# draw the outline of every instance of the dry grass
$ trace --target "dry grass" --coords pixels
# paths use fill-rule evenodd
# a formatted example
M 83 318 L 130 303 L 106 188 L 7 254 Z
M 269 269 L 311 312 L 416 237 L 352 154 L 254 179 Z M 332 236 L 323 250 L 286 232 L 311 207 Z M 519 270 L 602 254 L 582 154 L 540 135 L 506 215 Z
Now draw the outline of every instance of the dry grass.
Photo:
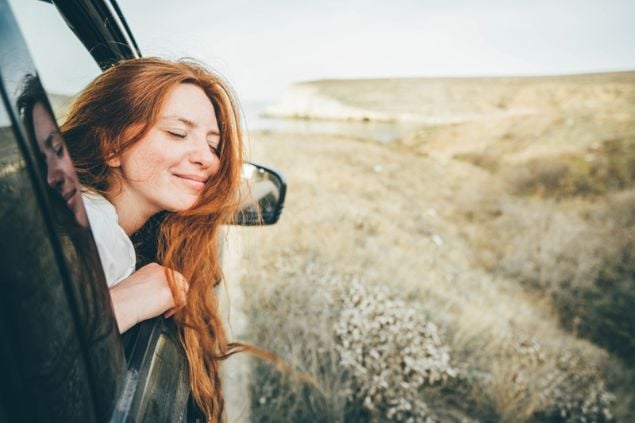
M 347 366 L 338 324 L 348 309 L 342 293 L 354 281 L 361 281 L 370 299 L 377 290 L 386 290 L 386 302 L 417 313 L 417 317 L 438 327 L 442 344 L 447 346 L 456 376 L 440 386 L 420 386 L 420 404 L 401 393 L 401 413 L 399 422 L 424 415 L 433 421 L 628 421 L 635 416 L 632 361 L 634 273 L 635 195 L 633 191 L 633 126 L 632 89 L 610 83 L 577 91 L 579 81 L 548 97 L 550 111 L 524 118 L 506 117 L 426 128 L 397 144 L 385 145 L 340 137 L 253 133 L 254 158 L 282 170 L 289 182 L 287 206 L 281 221 L 272 228 L 242 229 L 245 256 L 251 262 L 242 275 L 252 341 L 281 353 L 295 368 L 313 375 L 316 386 L 301 385 L 258 364 L 252 385 L 254 421 L 363 421 L 383 418 L 363 403 L 369 390 L 366 380 Z M 526 88 L 517 86 L 502 97 L 505 107 L 548 101 Z M 382 367 L 362 366 L 372 382 Z M 594 106 L 580 100 L 593 91 Z M 542 81 L 542 91 L 559 81 Z M 612 103 L 610 93 L 623 97 Z M 387 319 L 388 311 L 373 314 Z
M 442 163 L 429 158 L 410 155 L 385 146 L 343 139 L 305 138 L 261 135 L 254 139 L 256 149 L 267 150 L 267 162 L 283 170 L 290 182 L 287 208 L 279 225 L 246 233 L 246 254 L 251 260 L 245 278 L 250 314 L 253 340 L 281 353 L 298 368 L 317 377 L 319 389 L 301 388 L 261 368 L 254 391 L 268 394 L 254 396 L 254 415 L 267 420 L 285 414 L 290 420 L 341 421 L 361 411 L 342 400 L 350 386 L 336 352 L 334 327 L 339 308 L 329 306 L 322 299 L 324 280 L 346 285 L 352 278 L 364 280 L 370 286 L 384 287 L 398 297 L 417 301 L 433 322 L 444 329 L 455 361 L 463 371 L 460 385 L 447 388 L 443 395 L 431 391 L 430 407 L 434 410 L 454 409 L 453 422 L 466 417 L 510 421 L 531 420 L 535 415 L 560 409 L 554 396 L 545 400 L 544 374 L 554 374 L 553 392 L 570 392 L 578 386 L 567 381 L 568 370 L 557 366 L 559 353 L 570 350 L 597 369 L 612 365 L 610 358 L 602 350 L 561 330 L 551 299 L 527 291 L 513 282 L 517 275 L 480 267 L 487 249 L 468 236 L 471 228 L 486 228 L 481 221 L 507 215 L 511 226 L 520 217 L 509 210 L 525 210 L 526 204 L 506 205 L 504 199 L 515 200 L 505 192 L 505 185 L 494 183 L 488 173 L 458 162 Z M 508 345 L 522 344 L 526 338 L 540 340 L 546 361 L 525 363 Z M 599 371 L 585 381 L 590 389 L 604 379 Z M 539 216 L 558 219 L 555 207 L 541 212 Z M 473 204 L 471 226 L 465 218 L 465 204 Z M 501 252 L 492 251 L 494 263 L 499 261 Z M 536 222 L 527 222 L 527 231 L 531 233 Z M 506 262 L 517 263 L 523 259 L 510 257 Z M 505 229 L 513 234 L 523 230 L 517 228 Z M 521 239 L 518 251 L 527 250 Z M 555 232 L 553 243 L 563 239 Z M 541 258 L 549 258 L 549 251 L 543 251 Z M 512 244 L 506 252 L 517 251 Z M 606 398 L 589 395 L 599 401 Z M 519 382 L 511 385 L 510 377 Z M 560 220 L 569 222 L 566 214 Z M 491 237 L 490 247 L 497 238 Z

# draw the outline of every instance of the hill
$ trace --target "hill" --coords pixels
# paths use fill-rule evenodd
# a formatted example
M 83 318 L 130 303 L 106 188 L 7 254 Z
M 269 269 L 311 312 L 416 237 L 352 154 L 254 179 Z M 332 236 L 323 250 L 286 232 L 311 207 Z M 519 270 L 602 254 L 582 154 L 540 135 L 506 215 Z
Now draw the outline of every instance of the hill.
M 534 78 L 428 79 L 321 81 L 301 84 L 287 104 L 287 116 L 347 119 L 420 119 L 420 128 L 388 145 L 351 136 L 265 132 L 251 133 L 255 159 L 281 169 L 289 181 L 287 205 L 280 224 L 257 233 L 242 228 L 244 254 L 250 261 L 241 281 L 249 322 L 244 337 L 281 354 L 296 368 L 313 375 L 316 386 L 304 386 L 257 365 L 252 380 L 252 416 L 255 420 L 344 421 L 373 418 L 381 420 L 395 415 L 440 421 L 631 421 L 635 413 L 633 393 L 635 345 L 635 132 L 634 72 L 626 73 Z M 404 339 L 416 339 L 432 351 L 428 361 L 413 358 Z M 424 378 L 416 400 L 406 392 L 416 374 Z M 394 308 L 402 310 L 430 331 L 418 333 Z M 363 354 L 356 367 L 350 368 L 351 354 Z M 424 374 L 402 372 L 412 364 Z

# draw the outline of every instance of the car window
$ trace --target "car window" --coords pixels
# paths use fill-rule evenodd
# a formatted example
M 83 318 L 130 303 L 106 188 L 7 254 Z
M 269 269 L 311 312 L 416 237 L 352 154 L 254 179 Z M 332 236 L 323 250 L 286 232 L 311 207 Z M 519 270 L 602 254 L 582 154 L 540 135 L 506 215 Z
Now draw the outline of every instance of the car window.
M 9 0 L 10 5 L 24 37 L 38 72 L 39 77 L 47 93 L 52 107 L 58 119 L 63 116 L 65 107 L 77 93 L 101 72 L 96 62 L 66 24 L 54 5 L 41 1 Z
M 73 186 L 77 178 L 56 123 L 63 121 L 66 107 L 83 87 L 101 72 L 95 60 L 51 4 L 37 1 L 8 0 L 12 10 L 5 9 L 8 25 L 2 25 L 3 41 L 0 46 L 0 78 L 9 93 L 14 115 L 21 129 L 16 132 L 27 159 L 22 161 L 25 172 L 33 177 L 42 205 L 33 208 L 33 212 L 42 212 L 48 220 L 42 228 L 49 229 L 50 234 L 38 227 L 33 232 L 41 237 L 51 236 L 52 245 L 38 244 L 59 260 L 59 269 L 33 269 L 58 277 L 58 286 L 67 288 L 68 300 L 61 295 L 58 301 L 46 301 L 49 308 L 73 312 L 71 323 L 65 326 L 71 331 L 76 330 L 85 360 L 86 372 L 79 378 L 90 385 L 86 390 L 76 383 L 72 384 L 80 392 L 91 391 L 98 421 L 105 421 L 108 415 L 115 421 L 181 421 L 184 417 L 189 394 L 186 360 L 175 336 L 176 327 L 165 324 L 162 318 L 145 321 L 121 338 L 118 334 L 103 273 L 81 201 L 74 201 L 77 193 Z M 95 56 L 105 63 L 135 55 L 114 31 L 97 40 L 103 51 Z M 94 42 L 87 33 L 109 21 L 109 17 L 75 15 L 72 10 L 65 10 L 70 21 L 84 25 L 83 31 L 76 26 L 79 37 L 89 44 Z M 76 412 L 65 408 L 88 405 L 86 399 L 62 402 L 62 411 Z M 48 290 L 52 283 L 40 284 L 37 278 L 29 278 L 30 283 L 41 289 Z M 47 325 L 56 320 L 38 318 L 37 322 L 45 334 Z M 92 421 L 80 418 L 60 418 L 56 421 Z M 24 326 L 23 319 L 13 319 L 18 327 Z M 15 16 L 20 30 L 12 21 L 11 11 Z M 170 401 L 164 400 L 168 394 L 165 386 L 169 386 Z M 34 197 L 21 193 L 28 199 L 35 201 Z M 14 273 L 20 275 L 21 269 L 17 266 Z M 4 39 L 10 32 L 11 40 Z
M 25 421 L 94 421 L 93 393 L 81 341 L 77 334 L 72 305 L 65 293 L 64 271 L 55 253 L 66 250 L 57 248 L 57 239 L 48 237 L 47 216 L 37 193 L 38 187 L 30 176 L 29 158 L 15 133 L 2 104 L 0 110 L 0 190 L 3 194 L 0 212 L 2 216 L 0 246 L 2 253 L 1 264 L 3 269 L 2 322 L 2 337 L 4 345 L 2 353 L 2 374 L 8 374 L 8 385 L 16 387 L 1 395 L 11 417 L 1 421 L 16 421 L 18 415 Z M 74 405 L 59 404 L 61 396 Z M 8 83 L 3 88 L 12 88 Z
M 107 288 L 100 262 L 77 187 L 76 174 L 66 151 L 51 108 L 26 44 L 9 8 L 0 7 L 0 26 L 2 33 L 0 48 L 0 90 L 8 119 L 0 117 L 0 140 L 0 191 L 3 195 L 0 211 L 2 226 L 2 266 L 3 270 L 2 327 L 9 334 L 1 338 L 12 340 L 4 351 L 10 360 L 0 360 L 4 365 L 9 364 L 15 373 L 14 379 L 24 389 L 18 395 L 31 397 L 33 405 L 26 404 L 39 418 L 26 420 L 51 421 L 93 421 L 92 414 L 101 422 L 111 416 L 123 384 L 124 366 L 123 350 L 110 304 Z M 56 48 L 63 50 L 63 44 Z

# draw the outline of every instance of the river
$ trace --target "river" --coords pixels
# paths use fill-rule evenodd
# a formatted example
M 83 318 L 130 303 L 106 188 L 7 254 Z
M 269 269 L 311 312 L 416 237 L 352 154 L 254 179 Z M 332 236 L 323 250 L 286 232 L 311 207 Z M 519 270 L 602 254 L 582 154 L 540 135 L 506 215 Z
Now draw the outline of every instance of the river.
M 242 106 L 248 131 L 264 131 L 305 134 L 317 134 L 347 136 L 358 138 L 373 139 L 381 142 L 388 143 L 401 138 L 421 127 L 421 124 L 409 123 L 371 122 L 324 120 L 294 119 L 264 117 L 262 114 L 268 103 L 264 102 L 243 102 Z

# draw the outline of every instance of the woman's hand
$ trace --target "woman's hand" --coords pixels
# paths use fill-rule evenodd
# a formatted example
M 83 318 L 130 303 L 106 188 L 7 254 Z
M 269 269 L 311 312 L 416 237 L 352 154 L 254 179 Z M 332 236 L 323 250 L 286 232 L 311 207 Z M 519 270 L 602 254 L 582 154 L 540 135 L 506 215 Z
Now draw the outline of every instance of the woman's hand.
M 110 293 L 114 311 L 120 333 L 124 332 L 139 322 L 155 317 L 163 313 L 165 317 L 169 317 L 186 304 L 186 296 L 189 285 L 183 276 L 178 272 L 167 268 L 155 263 L 149 263 L 110 289 Z M 175 282 L 175 293 L 170 288 L 165 271 L 172 272 Z

